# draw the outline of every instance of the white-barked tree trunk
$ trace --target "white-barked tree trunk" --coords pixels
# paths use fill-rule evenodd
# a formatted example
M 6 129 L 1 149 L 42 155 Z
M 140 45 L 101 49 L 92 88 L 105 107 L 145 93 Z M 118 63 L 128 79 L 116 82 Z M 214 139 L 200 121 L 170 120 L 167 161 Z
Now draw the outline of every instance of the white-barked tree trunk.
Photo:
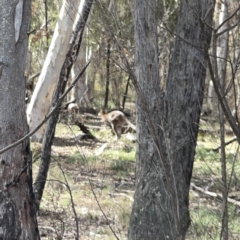
M 27 109 L 27 113 L 28 123 L 31 131 L 32 130 L 37 127 L 47 114 L 48 114 L 51 104 L 52 97 L 56 86 L 57 81 L 59 77 L 61 68 L 64 62 L 72 33 L 74 21 L 77 15 L 79 6 L 81 1 L 79 0 L 64 0 L 60 13 L 58 22 L 57 22 L 53 37 L 48 52 L 46 59 L 32 97 Z M 43 136 L 45 132 L 46 125 L 45 125 L 35 133 L 32 137 L 32 141 L 42 141 Z

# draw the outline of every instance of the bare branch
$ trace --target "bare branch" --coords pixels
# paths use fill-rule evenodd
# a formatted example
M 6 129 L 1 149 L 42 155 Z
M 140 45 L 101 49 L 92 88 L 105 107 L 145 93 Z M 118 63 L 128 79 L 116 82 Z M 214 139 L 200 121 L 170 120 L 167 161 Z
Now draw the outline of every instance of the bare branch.
M 227 22 L 237 14 L 237 13 L 240 9 L 240 4 L 239 7 L 234 11 L 232 15 L 231 15 L 222 22 L 215 30 L 216 33 L 226 22 Z
M 217 80 L 215 77 L 213 67 L 209 55 L 207 55 L 207 57 L 209 68 L 210 75 L 213 82 L 214 88 L 216 92 L 218 98 L 224 113 L 233 131 L 237 138 L 238 143 L 240 143 L 240 131 L 238 127 L 232 114 L 228 104 L 226 98 L 223 93 L 221 89 L 219 88 Z
M 78 220 L 78 216 L 76 210 L 74 201 L 71 189 L 68 183 L 64 170 L 63 170 L 61 165 L 57 160 L 58 167 L 59 167 L 61 171 L 65 181 L 64 185 L 66 186 L 70 196 L 71 205 L 73 212 L 75 221 L 76 229 L 76 235 L 75 239 L 80 239 L 79 236 L 79 231 Z
M 216 34 L 216 37 L 218 37 L 225 33 L 225 32 L 229 31 L 239 25 L 240 20 L 238 20 L 235 24 L 231 26 Z

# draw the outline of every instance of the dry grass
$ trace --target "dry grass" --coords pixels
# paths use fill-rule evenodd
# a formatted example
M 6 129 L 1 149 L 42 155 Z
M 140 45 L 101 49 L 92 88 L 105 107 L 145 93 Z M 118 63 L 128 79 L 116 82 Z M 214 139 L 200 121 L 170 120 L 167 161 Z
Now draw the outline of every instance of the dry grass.
M 74 200 L 74 204 L 78 217 L 80 232 L 80 239 L 84 240 L 89 239 L 116 239 L 109 226 L 109 224 L 119 239 L 126 239 L 127 230 L 131 208 L 134 186 L 134 174 L 135 144 L 132 143 L 123 136 L 119 142 L 114 142 L 114 137 L 109 130 L 97 131 L 92 132 L 102 142 L 96 142 L 92 140 L 76 141 L 75 137 L 80 133 L 77 127 L 70 128 L 63 124 L 58 124 L 56 132 L 56 138 L 52 147 L 53 153 L 51 165 L 48 176 L 48 179 L 44 193 L 38 218 L 42 239 L 74 239 L 74 235 L 76 231 L 74 216 L 72 209 L 69 191 L 66 185 L 69 185 Z M 34 162 L 33 171 L 35 176 L 38 169 L 38 161 L 40 154 L 40 144 L 32 144 Z M 99 156 L 96 156 L 96 151 L 108 140 L 107 146 Z M 68 181 L 66 182 L 61 171 L 62 168 Z
M 107 240 L 116 239 L 115 233 L 120 240 L 127 239 L 127 231 L 133 198 L 135 178 L 135 144 L 123 136 L 119 142 L 114 142 L 115 137 L 109 129 L 91 130 L 99 141 L 88 140 L 78 141 L 74 139 L 79 133 L 78 127 L 74 126 L 70 128 L 63 124 L 58 124 L 53 149 L 52 162 L 38 218 L 42 239 L 73 239 L 76 231 L 75 221 L 70 198 L 70 194 L 66 184 L 70 187 L 74 202 L 74 206 L 77 213 L 81 240 L 91 240 L 96 239 Z M 192 221 L 186 239 L 200 239 L 204 240 L 213 239 L 220 239 L 221 223 L 221 200 L 213 198 L 191 189 L 190 194 L 190 212 Z M 220 144 L 216 136 L 206 134 L 199 136 L 192 182 L 198 186 L 213 192 L 221 193 L 221 169 L 220 154 L 211 150 Z M 240 170 L 239 158 L 234 162 L 237 144 L 233 143 L 227 147 L 228 169 L 229 178 L 234 163 L 234 174 L 230 186 L 229 193 L 236 192 L 236 200 L 239 201 L 240 184 L 239 180 Z M 239 208 L 229 203 L 229 239 L 240 239 Z M 35 175 L 38 169 L 38 161 L 40 154 L 40 144 L 32 144 L 34 163 L 33 169 Z M 60 165 L 66 176 L 66 182 L 59 166 Z M 105 145 L 100 155 L 98 150 Z

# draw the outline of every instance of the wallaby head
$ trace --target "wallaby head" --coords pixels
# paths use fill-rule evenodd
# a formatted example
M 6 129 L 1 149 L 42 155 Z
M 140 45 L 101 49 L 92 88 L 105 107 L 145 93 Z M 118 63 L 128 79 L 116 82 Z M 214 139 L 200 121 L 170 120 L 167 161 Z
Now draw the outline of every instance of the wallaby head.
M 99 116 L 103 115 L 101 114 L 106 114 L 106 111 L 104 109 L 100 109 L 98 115 Z
M 105 120 L 105 116 L 107 113 L 104 109 L 100 109 L 100 110 L 98 114 L 99 118 L 100 116 L 103 121 Z
M 97 114 L 100 115 L 102 114 L 106 112 L 105 111 L 104 109 L 100 109 L 99 113 Z

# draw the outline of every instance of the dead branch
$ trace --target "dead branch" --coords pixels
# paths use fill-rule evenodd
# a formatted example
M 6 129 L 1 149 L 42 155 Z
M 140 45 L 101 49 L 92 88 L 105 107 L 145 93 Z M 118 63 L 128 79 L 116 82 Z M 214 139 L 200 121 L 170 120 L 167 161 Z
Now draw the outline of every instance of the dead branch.
M 81 140 L 82 138 L 86 139 L 90 139 L 97 140 L 96 138 L 85 125 L 78 121 L 75 122 L 75 123 L 85 135 L 83 136 L 82 136 Z
M 191 183 L 190 186 L 193 190 L 197 190 L 198 191 L 214 198 L 216 198 L 222 200 L 223 200 L 223 197 L 221 193 L 217 193 L 205 190 L 202 188 L 197 186 L 193 183 Z M 228 202 L 233 204 L 237 206 L 240 206 L 240 202 L 228 197 L 227 200 Z
M 238 140 L 236 139 L 238 138 L 234 137 L 228 141 L 224 144 L 226 146 Z M 221 146 L 218 146 L 218 147 L 211 149 L 216 152 L 221 149 Z
M 127 198 L 132 202 L 134 202 L 134 201 L 133 197 L 130 196 L 124 193 L 111 193 L 110 196 L 114 197 L 123 196 Z
M 39 225 L 38 228 L 40 229 L 44 229 L 49 231 L 53 231 L 51 232 L 56 233 L 56 230 L 53 228 L 49 226 L 43 226 Z

